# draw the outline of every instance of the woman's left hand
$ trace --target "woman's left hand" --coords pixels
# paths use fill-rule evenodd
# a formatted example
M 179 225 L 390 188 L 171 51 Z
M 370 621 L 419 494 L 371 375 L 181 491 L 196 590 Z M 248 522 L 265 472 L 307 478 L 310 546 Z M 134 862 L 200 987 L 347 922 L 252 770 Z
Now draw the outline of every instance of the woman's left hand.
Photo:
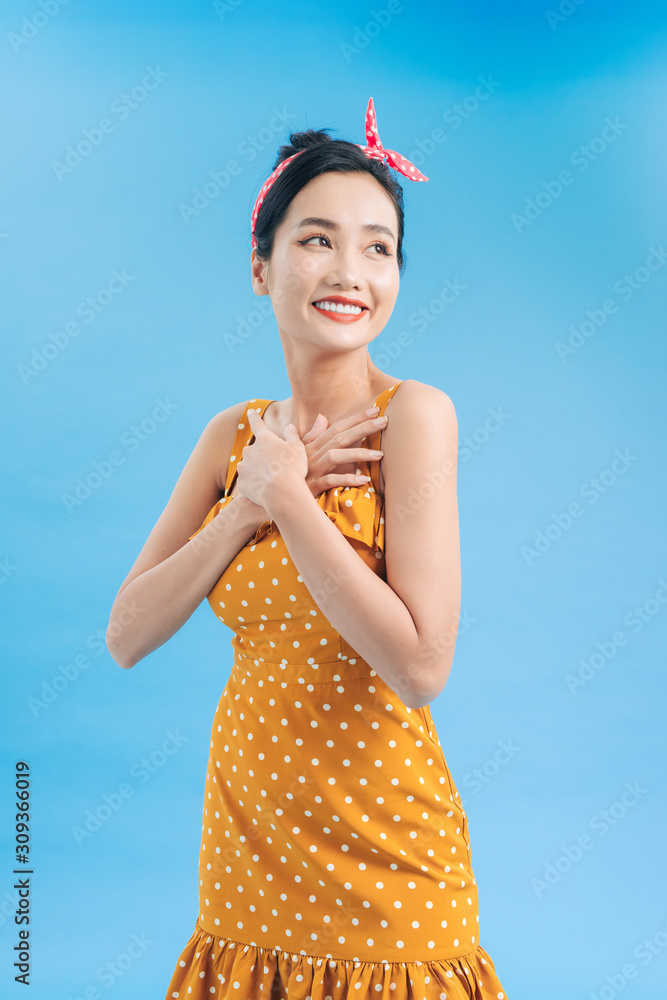
M 297 429 L 291 424 L 287 425 L 283 439 L 268 428 L 256 410 L 251 407 L 247 411 L 250 428 L 255 438 L 253 443 L 243 448 L 242 457 L 237 466 L 237 490 L 254 502 L 262 505 L 270 515 L 275 498 L 306 481 L 308 470 L 308 459 L 305 447 L 298 435 Z

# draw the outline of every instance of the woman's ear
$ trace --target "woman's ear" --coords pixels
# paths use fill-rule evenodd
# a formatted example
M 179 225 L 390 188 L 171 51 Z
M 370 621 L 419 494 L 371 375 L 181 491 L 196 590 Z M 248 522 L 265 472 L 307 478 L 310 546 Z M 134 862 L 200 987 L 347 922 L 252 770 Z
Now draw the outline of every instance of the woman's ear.
M 269 262 L 259 260 L 257 257 L 257 248 L 253 248 L 251 252 L 251 282 L 253 290 L 257 296 L 268 295 L 268 284 Z

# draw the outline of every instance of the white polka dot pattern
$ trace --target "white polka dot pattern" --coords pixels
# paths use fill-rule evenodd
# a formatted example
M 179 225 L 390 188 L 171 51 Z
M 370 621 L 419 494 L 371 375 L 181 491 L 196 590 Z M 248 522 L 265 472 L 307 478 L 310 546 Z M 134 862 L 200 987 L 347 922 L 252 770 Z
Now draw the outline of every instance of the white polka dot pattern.
M 299 998 L 303 1000 L 343 1000 L 349 996 L 425 1000 L 432 998 L 494 1000 L 505 997 L 490 957 L 480 945 L 477 887 L 472 868 L 466 818 L 428 707 L 411 709 L 329 624 L 297 572 L 276 526 L 269 520 L 240 551 L 208 595 L 216 616 L 233 630 L 234 665 L 214 715 L 204 793 L 199 871 L 199 910 L 194 931 L 176 965 L 166 998 Z M 372 488 L 335 489 L 324 495 L 323 508 L 376 573 L 385 571 L 378 462 L 362 463 L 372 480 Z M 230 498 L 237 461 L 252 438 L 246 415 L 250 405 L 263 414 L 270 400 L 250 400 L 239 424 L 223 500 L 209 512 L 202 529 Z M 400 383 L 376 397 L 381 413 Z M 364 441 L 370 448 L 380 444 L 380 430 Z
M 415 181 L 428 181 L 428 177 L 406 158 L 394 150 L 384 148 L 379 137 L 376 116 L 372 96 L 368 103 L 365 119 L 365 130 L 367 145 L 357 144 L 367 157 L 382 160 L 409 179 Z M 254 249 L 257 245 L 255 234 L 256 221 L 261 207 L 268 191 L 277 178 L 294 158 L 305 150 L 300 150 L 279 163 L 264 183 L 255 202 L 251 218 L 251 245 Z

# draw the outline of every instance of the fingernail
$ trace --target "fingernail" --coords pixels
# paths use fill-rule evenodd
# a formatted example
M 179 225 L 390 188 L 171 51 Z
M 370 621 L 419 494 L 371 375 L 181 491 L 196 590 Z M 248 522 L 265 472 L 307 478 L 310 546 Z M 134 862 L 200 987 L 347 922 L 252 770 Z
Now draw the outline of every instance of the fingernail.
M 379 410 L 379 406 L 375 406 L 365 411 L 369 416 L 371 416 Z

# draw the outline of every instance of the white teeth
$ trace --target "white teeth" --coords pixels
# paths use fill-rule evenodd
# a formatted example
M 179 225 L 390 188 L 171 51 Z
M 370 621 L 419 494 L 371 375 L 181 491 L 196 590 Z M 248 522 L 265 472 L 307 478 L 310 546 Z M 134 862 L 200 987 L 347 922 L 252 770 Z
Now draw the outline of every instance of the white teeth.
M 359 315 L 363 311 L 361 307 L 330 302 L 327 300 L 321 300 L 314 303 L 314 305 L 326 311 L 333 311 L 338 313 Z

